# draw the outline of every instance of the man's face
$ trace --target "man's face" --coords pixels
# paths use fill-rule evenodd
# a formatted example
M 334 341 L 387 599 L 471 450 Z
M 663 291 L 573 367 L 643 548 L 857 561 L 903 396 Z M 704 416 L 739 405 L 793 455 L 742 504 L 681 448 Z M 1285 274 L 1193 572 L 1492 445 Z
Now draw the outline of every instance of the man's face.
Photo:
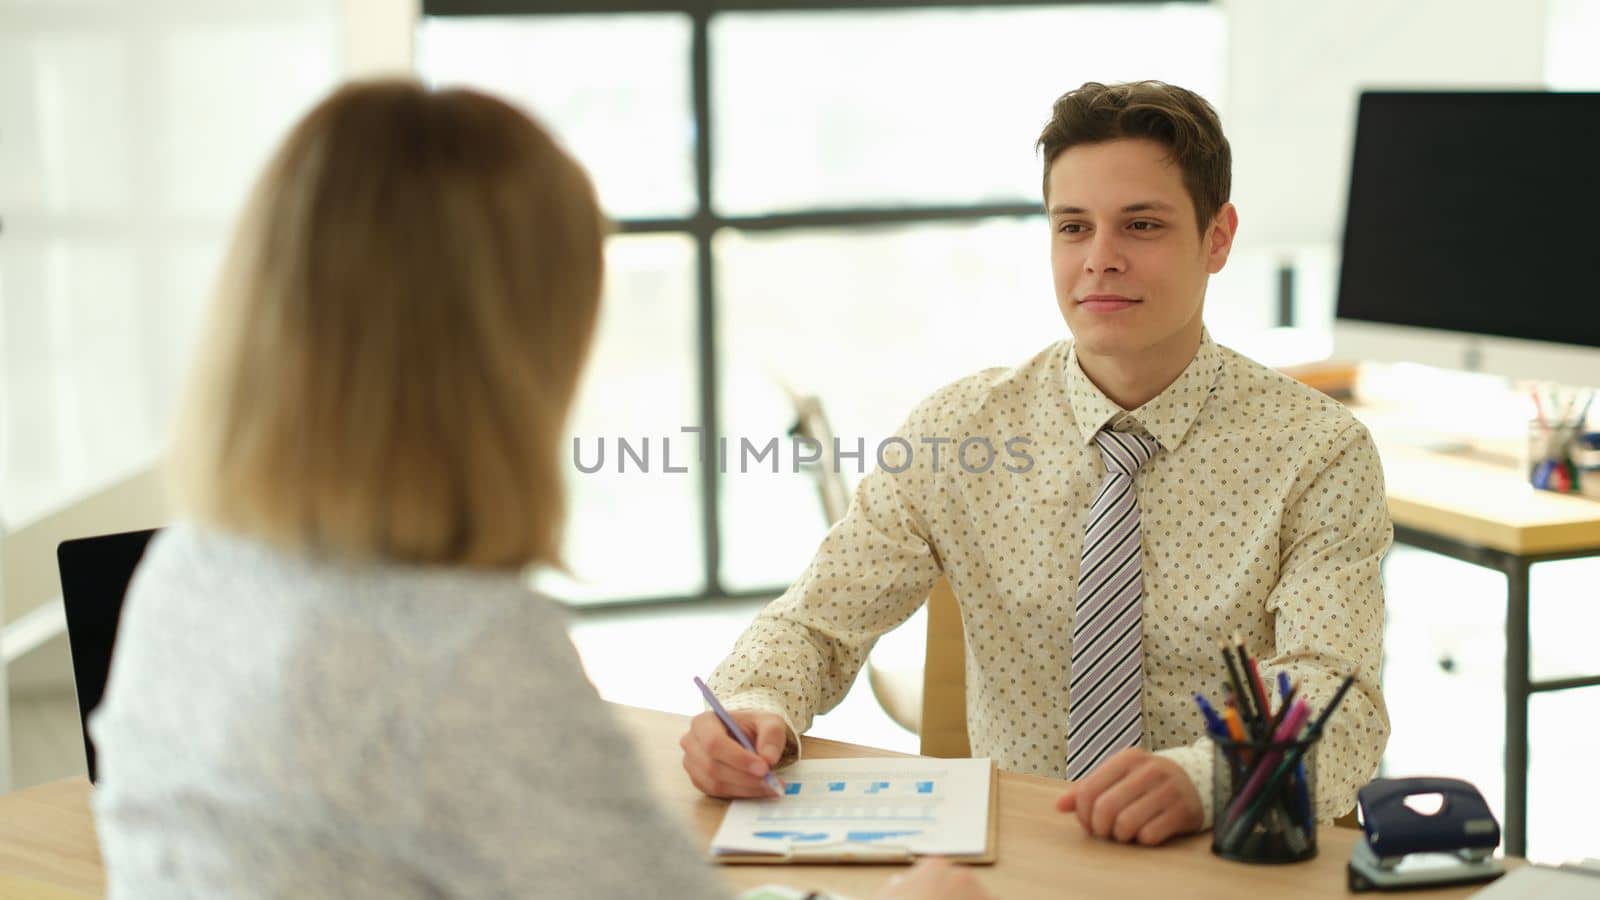
M 1198 343 L 1204 294 L 1209 275 L 1222 270 L 1238 220 L 1231 204 L 1225 204 L 1202 236 L 1197 227 L 1193 202 L 1176 163 L 1169 160 L 1167 147 L 1146 139 L 1120 139 L 1072 147 L 1058 155 L 1050 167 L 1047 202 L 1050 223 L 1053 278 L 1058 304 L 1081 354 L 1136 362 L 1152 353 L 1190 351 Z

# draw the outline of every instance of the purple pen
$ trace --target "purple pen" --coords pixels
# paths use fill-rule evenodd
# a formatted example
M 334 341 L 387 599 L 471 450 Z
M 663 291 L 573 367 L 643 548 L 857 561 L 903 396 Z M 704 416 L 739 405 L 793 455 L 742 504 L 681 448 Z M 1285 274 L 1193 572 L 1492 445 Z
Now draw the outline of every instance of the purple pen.
M 728 732 L 748 751 L 759 756 L 758 752 L 750 740 L 735 722 L 710 689 L 699 677 L 695 676 L 693 680 L 711 709 L 722 722 Z M 763 778 L 765 782 L 775 795 L 782 796 L 784 790 L 770 768 Z

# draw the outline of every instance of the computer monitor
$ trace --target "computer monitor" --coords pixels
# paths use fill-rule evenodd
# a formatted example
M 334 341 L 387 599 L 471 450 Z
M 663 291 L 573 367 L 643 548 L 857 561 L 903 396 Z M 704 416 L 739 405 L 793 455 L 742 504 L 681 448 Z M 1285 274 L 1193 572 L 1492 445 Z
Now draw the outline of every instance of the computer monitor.
M 1360 97 L 1337 295 L 1334 354 L 1343 359 L 1407 362 L 1577 385 L 1600 385 L 1600 94 L 1526 91 L 1368 91 Z

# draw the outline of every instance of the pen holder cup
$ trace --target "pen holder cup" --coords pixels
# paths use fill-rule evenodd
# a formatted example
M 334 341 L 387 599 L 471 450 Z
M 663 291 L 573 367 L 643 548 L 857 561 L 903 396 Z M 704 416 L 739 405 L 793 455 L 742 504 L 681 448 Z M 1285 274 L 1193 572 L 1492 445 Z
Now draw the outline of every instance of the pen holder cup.
M 1304 740 L 1280 742 L 1216 740 L 1213 756 L 1213 811 L 1212 853 L 1225 859 L 1255 863 L 1288 863 L 1310 859 L 1316 855 L 1315 781 L 1315 755 L 1309 752 L 1314 742 Z
M 1581 475 L 1572 455 L 1581 430 L 1579 422 L 1542 422 L 1534 419 L 1528 423 L 1526 440 L 1525 469 L 1530 484 L 1538 489 L 1564 493 L 1575 493 L 1581 490 Z
M 1578 435 L 1572 450 L 1573 461 L 1576 466 L 1580 492 L 1586 497 L 1600 499 L 1600 432 L 1587 432 Z

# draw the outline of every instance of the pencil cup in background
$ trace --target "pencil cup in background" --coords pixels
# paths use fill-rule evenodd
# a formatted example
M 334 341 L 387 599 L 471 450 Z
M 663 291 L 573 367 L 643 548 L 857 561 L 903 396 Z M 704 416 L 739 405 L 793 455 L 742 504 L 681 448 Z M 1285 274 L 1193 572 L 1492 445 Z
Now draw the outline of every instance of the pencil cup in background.
M 1600 500 L 1600 432 L 1588 432 L 1578 436 L 1572 451 L 1573 460 L 1576 468 L 1580 492 L 1585 496 Z
M 1579 423 L 1575 421 L 1549 421 L 1542 419 L 1529 420 L 1527 431 L 1525 469 L 1532 487 L 1563 493 L 1574 493 L 1580 490 L 1581 476 L 1573 458 L 1573 452 L 1578 440 Z
M 1316 855 L 1315 782 L 1315 756 L 1309 753 L 1316 738 L 1277 742 L 1215 740 L 1213 758 L 1213 801 L 1214 819 L 1212 853 L 1227 859 L 1255 863 L 1287 863 L 1310 859 Z

